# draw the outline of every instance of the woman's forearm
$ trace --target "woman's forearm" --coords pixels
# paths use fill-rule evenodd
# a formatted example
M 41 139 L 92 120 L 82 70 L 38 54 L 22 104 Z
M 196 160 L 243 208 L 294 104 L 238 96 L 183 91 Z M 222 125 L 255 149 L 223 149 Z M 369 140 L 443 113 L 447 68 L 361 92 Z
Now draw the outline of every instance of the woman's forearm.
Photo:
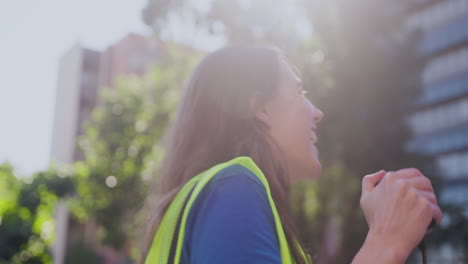
M 401 264 L 405 262 L 406 256 L 405 256 L 399 252 L 393 247 L 387 244 L 382 238 L 375 234 L 369 232 L 363 245 L 360 250 L 354 258 L 352 264 L 382 263 L 383 264 Z

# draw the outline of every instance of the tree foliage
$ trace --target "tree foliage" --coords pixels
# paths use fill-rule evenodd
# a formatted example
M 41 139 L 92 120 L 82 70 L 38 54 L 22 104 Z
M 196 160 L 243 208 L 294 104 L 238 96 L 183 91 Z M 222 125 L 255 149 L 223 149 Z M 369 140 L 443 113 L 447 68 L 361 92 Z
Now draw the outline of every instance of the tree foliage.
M 63 198 L 74 193 L 74 185 L 72 179 L 66 175 L 59 173 L 53 168 L 46 171 L 36 173 L 31 177 L 21 179 L 16 175 L 12 166 L 7 163 L 3 163 L 0 168 L 0 263 L 51 263 L 52 259 L 48 248 L 54 240 L 54 221 L 53 217 L 54 207 L 57 199 Z
M 160 61 L 155 62 L 154 68 L 142 78 L 120 78 L 115 89 L 103 89 L 101 104 L 93 113 L 93 119 L 88 123 L 85 135 L 80 138 L 79 144 L 85 155 L 85 161 L 76 164 L 76 172 L 79 201 L 83 218 L 92 217 L 103 230 L 102 242 L 111 246 L 118 250 L 124 246 L 133 230 L 132 223 L 145 198 L 148 182 L 163 153 L 159 143 L 173 115 L 181 90 L 188 75 L 198 58 L 197 53 L 190 49 L 168 44 L 166 48 L 166 53 Z

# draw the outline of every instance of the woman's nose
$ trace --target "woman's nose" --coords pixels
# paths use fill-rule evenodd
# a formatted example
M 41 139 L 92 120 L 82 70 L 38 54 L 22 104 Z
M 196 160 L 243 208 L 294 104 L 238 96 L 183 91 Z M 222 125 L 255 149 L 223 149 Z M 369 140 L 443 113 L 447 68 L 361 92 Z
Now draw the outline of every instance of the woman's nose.
M 324 115 L 322 111 L 320 109 L 316 108 L 314 119 L 315 123 L 317 123 L 321 121 Z

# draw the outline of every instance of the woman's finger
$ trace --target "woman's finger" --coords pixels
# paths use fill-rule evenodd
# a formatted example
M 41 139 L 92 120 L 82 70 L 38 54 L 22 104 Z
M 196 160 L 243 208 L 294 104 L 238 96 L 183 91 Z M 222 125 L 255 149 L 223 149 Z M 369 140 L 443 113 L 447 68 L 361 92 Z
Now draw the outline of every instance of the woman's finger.
M 405 180 L 413 187 L 419 190 L 434 192 L 433 187 L 431 181 L 426 177 L 424 176 L 420 176 L 422 177 L 413 177 Z
M 384 177 L 386 171 L 382 170 L 381 171 L 371 174 L 364 176 L 362 182 L 362 194 L 364 194 L 366 192 L 372 191 L 380 180 Z
M 439 206 L 435 204 L 431 203 L 431 206 L 433 214 L 433 219 L 435 219 L 438 224 L 439 224 L 441 220 L 443 215 L 441 210 Z
M 418 195 L 419 195 L 423 197 L 430 202 L 436 205 L 437 205 L 437 199 L 435 195 L 432 191 L 418 190 L 417 191 Z

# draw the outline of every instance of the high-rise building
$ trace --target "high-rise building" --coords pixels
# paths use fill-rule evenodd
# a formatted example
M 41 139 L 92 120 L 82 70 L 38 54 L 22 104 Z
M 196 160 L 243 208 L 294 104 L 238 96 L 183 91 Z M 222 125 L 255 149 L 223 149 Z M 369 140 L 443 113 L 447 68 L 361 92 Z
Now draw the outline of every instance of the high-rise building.
M 53 137 L 52 144 L 51 159 L 60 164 L 71 164 L 73 161 L 81 159 L 81 155 L 76 146 L 76 139 L 83 131 L 83 121 L 89 119 L 90 114 L 96 103 L 96 98 L 98 86 L 98 80 L 100 57 L 100 53 L 89 49 L 84 48 L 79 45 L 75 45 L 61 58 L 59 66 L 59 73 L 56 94 L 56 103 L 54 117 Z
M 433 159 L 441 174 L 443 186 L 439 202 L 460 207 L 466 216 L 468 216 L 468 0 L 447 0 L 443 1 L 429 0 L 412 0 L 413 6 L 406 22 L 406 29 L 410 31 L 417 31 L 421 33 L 418 55 L 424 57 L 426 62 L 421 74 L 421 81 L 423 88 L 421 95 L 415 103 L 414 110 L 408 120 L 414 136 L 409 142 L 407 146 L 410 150 L 430 155 Z M 447 244 L 430 256 L 431 263 L 454 263 L 454 258 L 467 257 Z M 443 225 L 452 222 L 445 215 Z
M 89 120 L 92 112 L 99 100 L 99 88 L 104 87 L 114 88 L 119 77 L 131 75 L 143 75 L 162 52 L 150 38 L 131 33 L 118 42 L 102 52 L 93 50 L 77 45 L 73 46 L 61 59 L 56 93 L 56 100 L 51 159 L 59 164 L 70 164 L 75 161 L 83 159 L 83 155 L 77 146 L 77 137 L 83 134 L 85 121 Z
M 146 37 L 135 34 L 129 34 L 121 40 L 102 52 L 89 49 L 77 44 L 70 49 L 60 60 L 59 67 L 59 73 L 56 94 L 56 99 L 51 156 L 51 160 L 60 165 L 71 164 L 75 161 L 84 159 L 83 154 L 77 144 L 78 137 L 84 133 L 85 122 L 91 118 L 91 113 L 99 102 L 99 91 L 100 87 L 116 88 L 118 77 L 132 75 L 143 75 L 162 52 L 153 45 L 153 41 Z M 62 201 L 57 205 L 55 214 L 56 228 L 56 239 L 52 249 L 55 264 L 64 264 L 69 241 L 78 233 L 85 233 L 86 236 L 95 232 L 95 224 L 90 220 L 83 226 L 76 227 L 75 221 L 69 217 L 68 207 Z
M 445 186 L 442 198 L 445 202 L 458 205 L 468 205 L 468 0 L 426 1 L 418 0 L 419 4 L 408 18 L 407 28 L 411 30 L 421 30 L 422 36 L 419 48 L 419 54 L 427 58 L 427 62 L 421 74 L 421 79 L 423 86 L 422 94 L 416 103 L 415 111 L 409 119 L 412 130 L 415 136 L 409 143 L 408 148 L 434 156 L 441 171 Z
M 141 75 L 145 73 L 154 61 L 158 60 L 160 55 L 162 54 L 162 45 L 156 45 L 156 41 L 149 41 L 148 38 L 132 33 L 130 33 L 118 42 L 115 44 L 107 48 L 105 52 L 102 53 L 100 75 L 100 86 L 111 87 L 115 87 L 117 81 L 120 76 L 135 75 Z

